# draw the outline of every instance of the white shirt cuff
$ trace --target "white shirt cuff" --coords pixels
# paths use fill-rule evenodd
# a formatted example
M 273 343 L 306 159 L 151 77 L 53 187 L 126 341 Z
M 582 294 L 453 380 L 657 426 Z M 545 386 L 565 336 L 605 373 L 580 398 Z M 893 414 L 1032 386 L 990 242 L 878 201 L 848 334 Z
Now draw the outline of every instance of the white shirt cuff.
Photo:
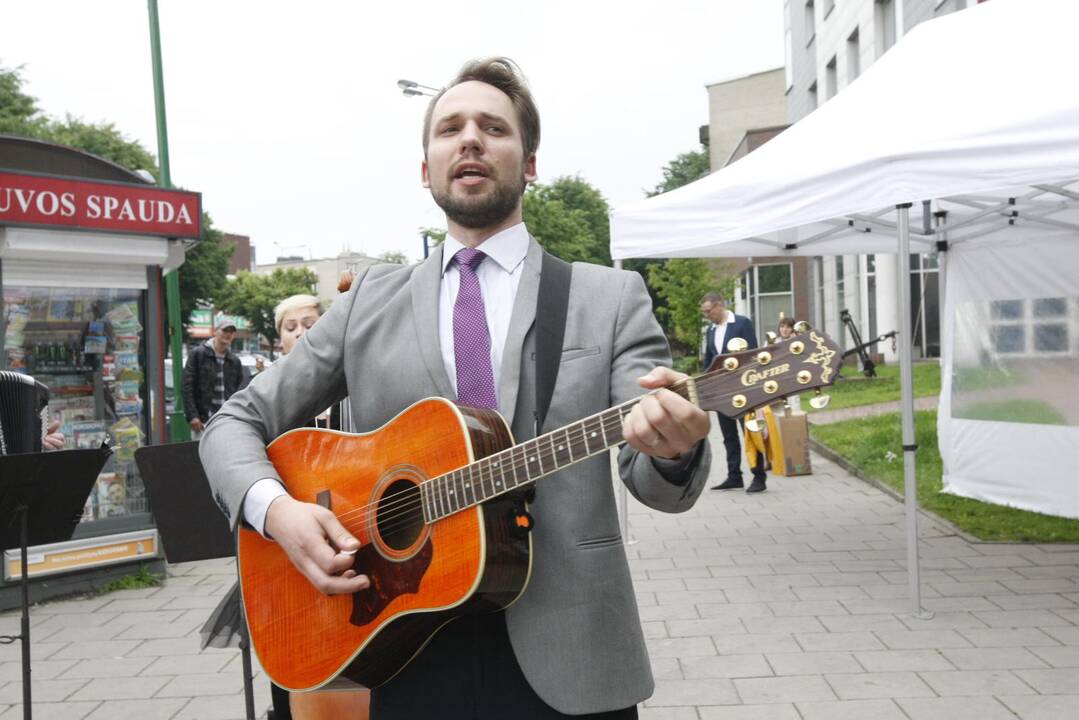
M 271 503 L 280 496 L 289 494 L 280 482 L 273 478 L 265 478 L 258 481 L 251 486 L 245 496 L 243 503 L 243 512 L 245 520 L 262 535 L 269 539 L 264 530 L 265 517 Z

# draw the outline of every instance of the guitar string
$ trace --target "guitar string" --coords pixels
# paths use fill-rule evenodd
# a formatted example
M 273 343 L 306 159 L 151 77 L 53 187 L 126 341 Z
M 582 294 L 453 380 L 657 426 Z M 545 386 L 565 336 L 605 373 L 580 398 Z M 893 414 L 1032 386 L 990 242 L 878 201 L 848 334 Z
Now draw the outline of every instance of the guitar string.
M 388 532 L 391 527 L 388 523 L 399 518 L 403 519 L 407 525 L 411 515 L 418 507 L 422 509 L 423 501 L 422 491 L 413 493 L 400 493 L 401 498 L 392 500 L 384 508 L 381 519 L 384 526 L 384 530 Z M 613 417 L 604 418 L 613 411 L 619 411 L 616 415 L 621 418 L 620 411 L 639 402 L 645 396 L 639 396 L 578 422 L 584 426 L 588 423 L 598 421 L 600 428 L 604 427 L 605 419 L 613 419 Z M 698 380 L 705 376 L 717 377 L 725 375 L 730 375 L 739 370 L 743 372 L 749 367 L 760 366 L 764 365 L 752 355 L 754 361 L 749 364 L 732 370 L 724 368 L 676 383 L 668 388 L 674 390 L 681 390 L 687 386 L 690 379 Z M 518 449 L 523 445 L 518 445 L 482 459 L 471 465 L 475 465 L 508 452 L 511 460 L 511 470 L 524 469 L 527 477 L 527 461 L 523 464 L 517 463 L 512 451 Z M 351 521 L 355 516 L 366 514 L 370 508 L 381 503 L 377 501 L 344 513 L 338 517 L 339 521 L 348 521 L 349 525 L 353 525 Z M 430 485 L 439 481 L 444 485 L 454 473 L 458 472 L 463 468 L 459 468 L 455 470 L 425 481 L 415 488 Z M 446 513 L 440 512 L 434 521 L 476 505 L 475 501 L 461 508 Z M 352 526 L 361 531 L 367 531 L 377 524 L 380 519 L 376 517 L 375 522 Z M 527 442 L 533 442 L 545 438 L 549 441 L 554 440 L 554 435 L 558 430 Z M 719 393 L 716 397 L 722 398 L 726 395 L 733 396 L 738 391 L 726 393 Z M 540 477 L 556 472 L 561 467 L 556 467 L 550 471 L 542 473 Z M 512 489 L 505 487 L 495 493 L 492 497 Z M 444 495 L 447 505 L 449 502 L 449 495 Z M 434 492 L 444 491 L 446 488 L 440 488 Z M 519 483 L 513 487 L 519 486 L 527 483 Z M 423 518 L 426 525 L 427 519 Z M 402 526 L 397 524 L 397 528 Z
M 528 453 L 521 451 L 524 446 L 533 442 L 537 449 L 537 455 L 541 452 L 538 441 L 553 439 L 554 434 L 566 428 L 562 428 L 539 438 L 534 438 L 520 445 L 516 445 L 488 456 L 468 465 L 429 479 L 413 487 L 431 487 L 436 493 L 441 489 L 434 489 L 436 484 L 444 484 L 449 481 L 450 476 L 468 467 L 478 465 L 501 455 L 507 455 L 510 461 L 509 467 L 510 471 L 523 470 L 527 478 L 528 468 Z M 620 416 L 620 411 L 639 402 L 645 396 L 641 395 L 576 422 L 587 428 L 606 430 L 606 422 Z M 384 504 L 376 501 L 343 513 L 336 518 L 340 521 L 350 520 L 357 516 L 367 514 L 372 507 Z M 404 503 L 422 506 L 423 498 L 411 497 L 392 501 L 383 509 L 396 510 Z M 687 381 L 680 381 L 670 387 L 676 389 L 681 389 L 688 385 Z M 561 468 L 555 468 L 541 474 L 536 478 L 545 476 Z M 522 483 L 518 483 L 516 487 L 527 484 L 528 480 Z M 496 495 L 507 490 L 503 488 L 495 493 Z M 365 525 L 361 529 L 368 529 L 372 525 Z M 386 519 L 385 512 L 382 519 Z M 409 494 L 415 496 L 416 492 Z M 604 450 L 609 449 L 609 444 Z M 504 470 L 503 475 L 508 474 Z
M 409 519 L 409 514 L 415 511 L 417 506 L 422 509 L 423 503 L 422 490 L 418 489 L 424 486 L 434 486 L 431 484 L 441 481 L 443 485 L 450 480 L 450 476 L 464 468 L 459 468 L 442 475 L 427 480 L 419 485 L 413 486 L 419 491 L 414 493 L 403 492 L 398 494 L 404 497 L 392 499 L 388 504 L 382 503 L 385 511 L 392 512 L 393 514 L 382 513 L 382 522 L 385 524 L 400 517 L 407 523 Z M 690 380 L 699 380 L 704 377 L 709 377 L 713 378 L 732 375 L 737 371 L 744 371 L 749 367 L 757 367 L 765 365 L 752 355 L 753 361 L 747 365 L 740 366 L 732 370 L 725 368 L 703 374 L 695 378 L 690 378 L 678 382 L 667 388 L 673 391 L 682 390 L 688 387 Z M 609 415 L 613 411 L 619 411 L 616 415 L 621 418 L 620 411 L 639 402 L 644 396 L 642 395 L 627 401 L 575 423 L 587 427 L 588 422 L 598 422 L 600 428 L 605 430 L 604 424 L 606 419 L 613 419 L 613 417 L 604 418 L 604 415 Z M 519 464 L 514 457 L 513 450 L 523 447 L 523 445 L 517 445 L 482 459 L 469 466 L 473 466 L 508 452 L 511 460 L 510 469 L 515 471 L 519 469 L 524 469 L 527 477 L 527 459 L 524 464 Z M 357 516 L 361 516 L 367 513 L 372 506 L 381 505 L 377 500 L 364 506 L 346 512 L 337 517 L 344 525 L 346 521 L 351 525 L 351 520 Z M 448 513 L 440 513 L 437 520 L 478 504 L 474 502 Z M 378 523 L 377 516 L 373 523 L 362 524 L 354 527 L 361 531 L 366 531 Z M 552 441 L 557 430 L 553 432 L 527 442 L 536 442 L 537 448 L 539 443 L 535 441 L 545 439 Z M 556 467 L 550 471 L 542 473 L 539 477 L 543 477 L 562 468 Z M 721 398 L 727 395 L 733 396 L 738 391 L 727 393 L 720 393 L 716 396 Z M 494 494 L 497 495 L 512 488 L 504 488 Z M 527 483 L 519 483 L 513 487 L 518 487 Z M 449 499 L 447 495 L 446 499 L 448 504 Z M 481 478 L 481 491 L 483 482 Z
M 395 499 L 385 508 L 381 518 L 382 527 L 381 532 L 388 533 L 406 526 L 410 523 L 417 508 L 422 511 L 424 499 L 421 491 L 412 493 L 400 493 L 403 497 L 399 500 Z M 616 416 L 621 418 L 621 410 L 628 406 L 638 403 L 643 396 L 639 396 L 614 407 L 578 422 L 584 426 L 591 421 L 597 421 L 602 429 L 606 420 L 614 417 L 604 418 L 613 411 L 617 411 Z M 714 378 L 725 375 L 731 375 L 740 369 L 743 373 L 747 367 L 759 366 L 763 365 L 754 356 L 754 361 L 747 366 L 743 366 L 730 370 L 723 368 L 703 375 L 710 375 Z M 372 527 L 379 525 L 379 519 L 376 515 L 373 522 L 363 522 L 358 526 L 353 525 L 350 520 L 346 528 L 355 529 L 361 532 L 370 531 Z M 516 463 L 512 451 L 522 446 L 514 446 L 514 447 L 483 459 L 488 460 L 504 452 L 511 452 L 510 457 L 513 462 L 510 468 L 514 470 L 524 467 L 527 477 L 527 460 L 524 465 Z M 358 509 L 344 513 L 339 517 L 340 519 L 349 518 L 359 513 L 366 513 L 368 509 L 380 503 L 376 501 Z M 460 468 L 424 482 L 422 485 L 427 485 L 441 480 L 444 485 L 454 473 L 460 471 Z M 471 502 L 460 508 L 440 513 L 432 520 L 437 520 L 478 504 L 477 502 Z M 670 389 L 681 390 L 688 385 L 688 380 L 680 381 L 671 386 Z M 500 490 L 496 491 L 492 497 L 520 486 L 522 482 L 510 487 L 504 487 Z M 450 506 L 450 496 L 444 492 L 446 488 L 441 488 L 435 491 L 442 491 L 446 505 Z M 559 431 L 542 436 L 549 442 L 555 441 L 554 434 Z M 557 471 L 567 464 L 542 473 L 539 478 Z M 714 396 L 721 398 L 727 395 L 733 396 L 736 392 L 720 393 Z M 430 524 L 425 516 L 423 524 Z M 481 492 L 483 482 L 481 478 Z M 586 459 L 583 455 L 581 460 Z M 587 443 L 584 448 L 587 450 Z M 591 457 L 590 453 L 587 457 Z
M 395 509 L 398 512 L 388 516 L 384 514 L 381 521 L 376 517 L 373 525 L 378 525 L 380 534 L 385 535 L 409 525 L 415 511 L 422 508 L 423 500 L 418 493 L 411 493 L 412 497 L 398 505 Z M 538 478 L 533 478 L 498 489 L 489 497 L 485 497 L 483 501 L 465 501 L 465 505 L 440 515 L 440 517 L 445 517 L 481 504 L 485 501 L 508 491 L 520 488 L 536 481 Z M 585 452 L 574 454 L 574 464 L 599 455 L 609 450 L 609 445 L 588 454 L 585 444 L 581 443 L 579 448 Z M 368 530 L 372 525 L 371 523 L 355 526 L 350 523 L 341 523 L 348 529 Z M 565 468 L 569 464 L 563 464 L 544 474 L 549 474 Z M 463 491 L 457 495 L 466 495 Z M 447 504 L 452 501 L 447 497 Z
M 443 492 L 445 488 L 436 489 L 435 492 L 441 492 L 447 504 L 458 497 L 466 494 L 467 490 L 471 489 L 474 497 L 488 492 L 485 486 L 490 485 L 494 492 L 488 497 L 494 497 L 504 492 L 522 487 L 540 478 L 576 463 L 609 450 L 610 445 L 605 445 L 600 449 L 591 453 L 573 451 L 574 463 L 562 464 L 545 471 L 534 478 L 528 475 L 530 461 L 526 452 L 515 452 L 510 455 L 511 461 L 507 463 L 502 463 L 502 476 L 517 475 L 519 470 L 526 480 L 512 480 L 508 482 L 479 479 L 473 479 L 460 492 L 450 496 Z M 424 504 L 419 485 L 412 485 L 413 492 L 405 491 L 395 494 L 390 501 L 374 502 L 362 507 L 344 513 L 337 518 L 348 528 L 356 527 L 350 522 L 356 515 L 367 514 L 370 509 L 377 506 L 383 511 L 380 520 L 384 523 L 395 518 L 395 515 L 388 515 L 386 511 L 398 511 L 396 515 L 408 514 Z M 605 427 L 604 419 L 596 417 L 594 425 L 583 424 L 582 429 L 586 432 Z M 449 476 L 462 470 L 458 469 L 424 482 L 423 484 L 438 481 L 442 484 L 450 483 Z M 466 501 L 467 504 L 448 513 L 439 513 L 443 517 L 479 504 L 483 501 Z M 579 440 L 570 442 L 571 449 L 588 451 L 585 443 Z M 477 464 L 495 457 L 500 453 L 480 459 Z M 368 529 L 372 524 L 357 526 L 362 530 Z M 523 445 L 519 445 L 501 452 L 520 449 Z M 590 418 L 580 422 L 585 424 L 594 419 Z

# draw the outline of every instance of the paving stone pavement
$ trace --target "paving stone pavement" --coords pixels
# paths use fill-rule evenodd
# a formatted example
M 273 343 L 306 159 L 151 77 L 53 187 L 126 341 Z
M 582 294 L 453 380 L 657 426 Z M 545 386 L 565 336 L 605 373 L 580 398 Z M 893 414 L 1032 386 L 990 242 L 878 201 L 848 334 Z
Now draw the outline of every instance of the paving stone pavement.
M 694 509 L 679 515 L 658 514 L 630 500 L 630 562 L 656 679 L 655 695 L 641 706 L 641 720 L 890 720 L 1022 718 L 1026 720 L 1065 720 L 1079 715 L 1079 545 L 972 544 L 921 518 L 921 550 L 924 607 L 932 617 L 914 617 L 908 595 L 903 506 L 819 456 L 813 456 L 813 476 L 770 479 L 768 493 L 706 491 Z M 32 608 L 34 718 L 45 720 L 239 720 L 244 717 L 239 651 L 200 648 L 199 627 L 234 579 L 229 561 L 211 561 L 169 566 L 167 581 L 160 587 L 48 603 Z M 22 719 L 19 647 L 0 645 L 0 720 Z M 262 718 L 269 700 L 268 683 L 260 672 L 255 682 L 257 707 Z M 0 634 L 18 632 L 18 612 L 0 613 Z M 723 466 L 722 440 L 713 434 L 717 469 Z

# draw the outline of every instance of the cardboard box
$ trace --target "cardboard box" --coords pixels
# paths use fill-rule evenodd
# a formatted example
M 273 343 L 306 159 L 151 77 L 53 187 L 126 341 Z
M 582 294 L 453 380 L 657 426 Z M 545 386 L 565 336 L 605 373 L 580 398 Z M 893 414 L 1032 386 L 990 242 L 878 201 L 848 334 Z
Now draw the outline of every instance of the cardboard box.
M 780 412 L 774 414 L 768 413 L 769 436 L 771 453 L 772 470 L 774 474 L 786 476 L 808 475 L 812 473 L 809 453 L 808 422 L 806 414 L 801 412 L 793 412 L 788 415 Z

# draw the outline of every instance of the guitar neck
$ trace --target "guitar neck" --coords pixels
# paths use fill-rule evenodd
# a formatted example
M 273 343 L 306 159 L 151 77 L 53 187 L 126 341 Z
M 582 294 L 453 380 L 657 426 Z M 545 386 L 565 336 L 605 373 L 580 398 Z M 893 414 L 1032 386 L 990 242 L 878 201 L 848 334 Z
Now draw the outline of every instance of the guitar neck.
M 420 487 L 424 515 L 427 522 L 433 522 L 457 512 L 477 505 L 497 496 L 517 490 L 546 476 L 600 454 L 623 442 L 622 421 L 641 399 L 637 398 L 484 458 L 468 465 L 422 483 Z M 693 380 L 686 380 L 668 388 L 693 402 L 696 400 Z
M 623 442 L 622 421 L 641 399 L 637 398 L 422 483 L 419 488 L 426 522 L 432 522 L 500 495 L 511 492 L 550 474 L 602 453 Z M 750 349 L 721 356 L 707 373 L 675 383 L 667 388 L 705 410 L 718 412 L 733 418 L 790 395 L 832 384 L 843 358 L 839 348 L 827 335 L 811 330 L 763 348 Z

